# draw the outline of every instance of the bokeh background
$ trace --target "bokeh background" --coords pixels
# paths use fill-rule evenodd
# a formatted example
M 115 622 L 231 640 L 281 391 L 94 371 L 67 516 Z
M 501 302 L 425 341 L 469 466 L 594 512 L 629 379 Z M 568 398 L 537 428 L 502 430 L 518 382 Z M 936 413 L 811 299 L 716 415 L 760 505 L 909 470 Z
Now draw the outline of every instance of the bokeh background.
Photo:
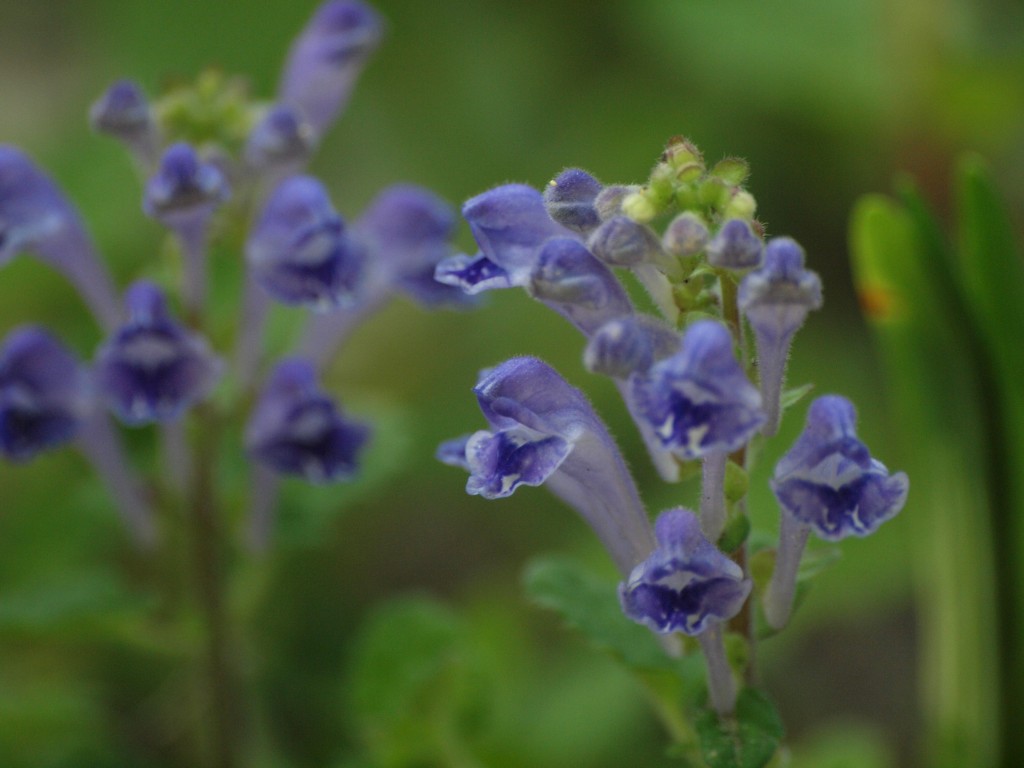
M 1014 0 L 553 0 L 546 2 L 377 0 L 389 34 L 312 165 L 344 215 L 354 217 L 382 187 L 400 180 L 426 185 L 454 204 L 503 181 L 543 184 L 565 166 L 585 167 L 605 182 L 642 181 L 669 136 L 685 134 L 711 159 L 740 154 L 754 169 L 749 184 L 770 234 L 797 237 L 826 283 L 826 305 L 797 337 L 789 380 L 848 395 L 860 404 L 862 435 L 889 466 L 900 467 L 881 371 L 852 289 L 847 254 L 847 215 L 860 194 L 888 190 L 896 173 L 912 173 L 940 215 L 949 211 L 949 173 L 959 151 L 972 148 L 986 156 L 1019 222 L 1024 196 L 1024 7 Z M 351 713 L 353 665 L 366 627 L 392 599 L 416 596 L 438 601 L 464 628 L 471 668 L 485 681 L 466 703 L 487 765 L 661 765 L 664 739 L 636 682 L 521 594 L 520 571 L 535 554 L 569 551 L 611 574 L 586 527 L 539 489 L 523 489 L 508 501 L 488 502 L 463 494 L 464 476 L 432 459 L 437 442 L 483 425 L 470 390 L 478 370 L 519 352 L 540 355 L 586 392 L 617 434 L 652 511 L 692 500 L 695 487 L 667 487 L 656 478 L 611 384 L 582 370 L 577 332 L 520 292 L 507 292 L 473 313 L 431 313 L 397 302 L 362 326 L 329 373 L 329 387 L 352 412 L 378 419 L 380 429 L 363 477 L 344 487 L 287 491 L 279 549 L 262 563 L 268 588 L 251 620 L 253 688 L 268 765 L 340 765 L 370 739 Z M 0 765 L 175 765 L 162 707 L 167 682 L 138 655 L 118 655 L 93 639 L 97 615 L 108 615 L 131 579 L 122 533 L 79 456 L 64 450 L 23 467 L 0 465 Z M 152 95 L 211 66 L 247 77 L 253 93 L 271 97 L 288 44 L 316 6 L 314 2 L 195 2 L 95 0 L 59 3 L 0 2 L 0 142 L 21 146 L 50 171 L 77 204 L 120 285 L 153 267 L 164 234 L 141 213 L 139 179 L 118 145 L 89 131 L 85 116 L 92 100 L 114 79 L 131 75 Z M 799 766 L 918 766 L 917 665 L 910 537 L 914 519 L 929 514 L 912 495 L 904 514 L 871 539 L 844 543 L 843 557 L 819 578 L 789 631 L 761 647 L 763 682 L 779 705 Z M 88 357 L 100 339 L 75 296 L 58 275 L 23 257 L 0 271 L 0 333 L 28 320 L 48 325 Z M 765 485 L 772 451 L 755 477 L 754 522 L 771 531 L 775 513 Z M 785 445 L 798 430 L 803 408 L 790 416 L 779 444 Z

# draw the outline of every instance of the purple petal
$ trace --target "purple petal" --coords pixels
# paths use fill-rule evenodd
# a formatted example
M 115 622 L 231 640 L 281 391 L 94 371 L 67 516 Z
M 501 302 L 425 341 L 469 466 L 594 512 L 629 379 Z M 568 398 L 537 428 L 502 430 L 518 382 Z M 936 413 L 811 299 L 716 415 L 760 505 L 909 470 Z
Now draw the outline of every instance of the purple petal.
M 185 143 L 177 143 L 166 149 L 156 173 L 147 184 L 143 207 L 147 214 L 171 226 L 180 218 L 210 213 L 217 204 L 225 200 L 229 194 L 227 183 L 222 172 L 216 166 L 201 159 L 192 147 Z
M 382 20 L 372 8 L 357 0 L 329 0 L 320 6 L 294 43 L 287 60 L 279 90 L 279 102 L 294 108 L 309 122 L 315 136 L 319 137 L 338 115 L 344 106 L 364 65 L 379 43 L 383 30 Z
M 463 207 L 462 212 L 484 256 L 496 265 L 505 270 L 513 285 L 525 285 L 542 244 L 551 237 L 575 237 L 572 231 L 555 222 L 548 214 L 541 194 L 529 186 L 518 184 L 509 184 L 492 189 L 467 201 Z
M 357 299 L 364 273 L 365 255 L 362 247 L 348 235 L 343 220 L 335 211 L 322 185 L 310 176 L 294 176 L 285 180 L 275 188 L 250 234 L 246 247 L 247 260 L 257 282 L 274 298 L 286 304 L 306 306 L 318 310 L 326 310 L 341 305 L 351 304 Z
M 763 248 L 762 241 L 754 232 L 750 224 L 743 219 L 730 219 L 723 224 L 721 228 L 706 246 L 708 261 L 712 266 L 731 269 L 748 269 L 759 265 Z
M 511 495 L 519 485 L 538 486 L 548 479 L 567 457 L 572 448 L 565 440 L 557 436 L 536 436 L 529 430 L 510 429 L 492 433 L 483 431 L 475 434 L 466 442 L 465 451 L 466 461 L 471 474 L 467 484 L 467 493 L 492 498 L 501 498 Z
M 98 350 L 95 365 L 96 385 L 101 396 L 120 419 L 130 425 L 176 420 L 188 408 L 207 395 L 219 377 L 221 366 L 201 337 L 187 331 L 169 317 L 162 291 L 151 283 L 140 281 L 131 286 L 125 295 L 130 319 Z
M 760 393 L 747 379 L 733 353 L 732 338 L 724 326 L 714 321 L 701 321 L 692 325 L 684 335 L 682 349 L 676 354 L 653 365 L 646 374 L 636 376 L 633 381 L 633 394 L 637 409 L 665 447 L 685 459 L 701 458 L 713 452 L 731 452 L 746 444 L 764 421 Z
M 300 164 L 308 158 L 312 150 L 313 138 L 312 129 L 295 109 L 284 105 L 274 105 L 263 116 L 250 131 L 244 152 L 246 160 L 253 168 L 280 168 Z
M 584 245 L 575 239 L 563 238 L 551 238 L 541 248 L 531 273 L 529 287 L 531 294 L 568 319 L 581 331 L 588 336 L 612 318 L 631 313 L 633 309 L 625 290 L 609 269 L 594 257 Z
M 589 371 L 624 379 L 635 373 L 641 373 L 648 370 L 655 362 L 670 356 L 681 347 L 681 338 L 674 330 L 658 321 L 645 315 L 632 314 L 612 319 L 602 325 L 591 337 L 584 353 L 584 364 Z
M 347 479 L 357 471 L 359 454 L 369 438 L 370 431 L 367 426 L 346 419 L 331 399 L 318 389 L 312 364 L 303 359 L 285 359 L 275 367 L 251 416 L 246 432 L 246 448 L 254 458 L 280 473 L 300 476 L 311 482 L 317 483 Z
M 34 327 L 23 327 L 10 332 L 0 349 L 0 456 L 15 462 L 28 461 L 40 452 L 56 447 L 74 438 L 88 408 L 89 396 L 85 373 L 75 358 L 55 339 L 46 332 Z
M 779 237 L 771 239 L 765 248 L 763 266 L 745 276 L 740 285 L 737 304 L 757 333 L 768 339 L 787 339 L 803 324 L 808 311 L 820 308 L 822 304 L 822 291 L 820 279 L 815 273 L 804 268 L 804 254 L 802 248 L 790 238 Z
M 850 535 L 867 536 L 899 512 L 905 503 L 910 481 L 904 473 L 890 474 L 884 465 L 871 457 L 867 446 L 857 439 L 855 432 L 856 412 L 849 401 L 838 396 L 823 396 L 812 402 L 804 431 L 790 450 L 777 464 L 771 485 L 783 510 L 804 524 L 812 527 L 821 538 L 834 541 Z
M 601 182 L 581 169 L 567 169 L 561 173 L 545 187 L 543 197 L 549 216 L 558 223 L 574 231 L 585 235 L 600 225 L 600 218 L 594 203 L 602 188 Z
M 752 585 L 738 565 L 723 554 L 702 535 L 697 517 L 689 510 L 678 508 L 661 513 L 655 527 L 658 545 L 645 561 L 635 567 L 626 582 L 620 585 L 619 592 L 623 610 L 628 617 L 660 633 L 680 631 L 691 636 L 702 633 L 710 623 L 727 621 L 738 613 L 750 592 Z
M 483 255 L 472 257 L 460 254 L 444 260 L 437 265 L 434 274 L 434 279 L 441 284 L 459 288 L 467 294 L 473 295 L 486 290 L 510 288 L 515 287 L 508 272 Z

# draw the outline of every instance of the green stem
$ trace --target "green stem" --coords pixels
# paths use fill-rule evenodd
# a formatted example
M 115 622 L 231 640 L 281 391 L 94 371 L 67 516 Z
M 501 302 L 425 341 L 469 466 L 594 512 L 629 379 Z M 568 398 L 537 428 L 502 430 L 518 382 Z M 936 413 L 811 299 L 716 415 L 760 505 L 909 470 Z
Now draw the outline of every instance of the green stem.
M 211 764 L 219 768 L 232 768 L 237 765 L 237 716 L 233 674 L 230 663 L 228 621 L 225 598 L 222 550 L 223 538 L 217 514 L 213 476 L 217 438 L 216 418 L 207 408 L 197 414 L 209 428 L 195 455 L 194 483 L 189 512 L 192 524 L 194 565 L 197 596 L 206 632 L 206 674 L 208 718 L 213 755 Z

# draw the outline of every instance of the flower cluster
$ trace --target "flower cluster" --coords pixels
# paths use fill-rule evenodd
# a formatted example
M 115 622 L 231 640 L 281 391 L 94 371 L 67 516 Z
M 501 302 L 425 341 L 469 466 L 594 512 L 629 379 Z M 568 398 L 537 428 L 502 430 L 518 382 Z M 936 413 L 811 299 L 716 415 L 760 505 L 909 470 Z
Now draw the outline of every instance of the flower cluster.
M 546 364 L 530 357 L 510 360 L 482 373 L 475 391 L 490 428 L 443 444 L 438 454 L 441 461 L 469 470 L 468 492 L 490 498 L 508 497 L 521 485 L 544 485 L 581 515 L 604 544 L 622 574 L 619 597 L 625 615 L 661 634 L 681 633 L 699 638 L 706 656 L 711 704 L 722 715 L 733 710 L 737 689 L 723 649 L 723 634 L 732 621 L 749 634 L 754 612 L 743 613 L 753 586 L 747 556 L 746 483 L 756 446 L 776 434 L 782 414 L 785 368 L 792 340 L 810 312 L 822 306 L 821 280 L 804 266 L 803 249 L 788 236 L 764 240 L 764 226 L 754 218 L 757 203 L 745 187 L 746 163 L 730 157 L 709 168 L 692 142 L 674 138 L 643 185 L 604 185 L 580 168 L 563 171 L 541 192 L 522 184 L 504 184 L 468 200 L 462 208 L 480 251 L 475 255 L 458 255 L 437 264 L 436 280 L 470 293 L 519 287 L 567 319 L 587 338 L 583 359 L 588 371 L 612 377 L 661 477 L 677 483 L 687 462 L 700 462 L 702 476 L 699 515 L 681 507 L 662 513 L 653 528 L 619 451 L 583 396 Z M 805 433 L 777 467 L 772 485 L 783 511 L 777 566 L 762 603 L 769 625 L 778 628 L 788 619 L 803 542 L 812 528 L 828 539 L 869 533 L 904 506 L 907 476 L 888 472 L 853 434 L 853 408 L 845 399 L 831 395 L 812 403 Z M 646 288 L 662 316 L 641 313 L 630 299 L 620 273 L 628 273 Z
M 327 188 L 304 170 L 313 152 L 345 105 L 363 67 L 381 39 L 383 22 L 374 10 L 358 0 L 329 0 L 318 9 L 292 46 L 273 104 L 256 103 L 213 75 L 205 75 L 195 92 L 172 91 L 153 104 L 138 83 L 117 81 L 94 104 L 89 115 L 94 129 L 121 142 L 133 157 L 144 179 L 141 203 L 144 213 L 161 224 L 182 260 L 177 288 L 140 278 L 120 296 L 70 200 L 21 150 L 0 146 L 0 265 L 26 251 L 60 271 L 78 290 L 106 336 L 87 365 L 46 331 L 29 327 L 11 331 L 0 349 L 0 455 L 18 463 L 74 440 L 93 458 L 137 536 L 150 543 L 155 535 L 153 500 L 125 457 L 111 415 L 128 428 L 157 425 L 164 444 L 172 490 L 187 497 L 193 464 L 187 419 L 202 407 L 201 428 L 214 427 L 255 396 L 256 404 L 248 418 L 244 450 L 255 465 L 254 525 L 266 534 L 278 475 L 295 475 L 313 483 L 351 478 L 370 434 L 367 426 L 350 419 L 317 383 L 319 372 L 354 327 L 389 299 L 402 293 L 428 306 L 467 301 L 462 293 L 433 281 L 435 265 L 450 256 L 456 216 L 449 206 L 426 189 L 400 184 L 383 191 L 365 212 L 350 223 L 332 205 Z M 233 349 L 216 349 L 209 339 L 210 250 L 215 247 L 244 252 L 246 278 Z M 263 330 L 273 301 L 309 314 L 292 357 L 279 362 L 264 359 Z M 219 118 L 189 113 L 211 89 L 232 108 Z M 244 246 L 230 241 L 231 222 L 250 222 Z

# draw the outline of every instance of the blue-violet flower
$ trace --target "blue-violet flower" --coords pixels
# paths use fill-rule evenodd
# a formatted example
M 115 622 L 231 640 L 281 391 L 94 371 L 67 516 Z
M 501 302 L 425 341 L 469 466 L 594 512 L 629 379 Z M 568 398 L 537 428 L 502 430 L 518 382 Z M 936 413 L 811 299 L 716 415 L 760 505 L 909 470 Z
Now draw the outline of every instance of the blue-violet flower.
M 571 168 L 562 172 L 545 187 L 543 197 L 548 213 L 553 220 L 579 233 L 586 235 L 600 224 L 601 220 L 594 203 L 602 188 L 601 182 L 581 169 Z
M 289 358 L 278 363 L 273 370 L 248 423 L 245 440 L 247 450 L 257 460 L 278 473 L 296 475 L 315 483 L 343 480 L 353 475 L 357 469 L 358 455 L 368 440 L 370 432 L 368 427 L 345 418 L 333 400 L 319 389 L 313 364 L 301 358 Z
M 611 436 L 580 391 L 570 386 L 554 369 L 534 357 L 514 358 L 482 372 L 474 391 L 491 429 L 443 444 L 437 454 L 444 462 L 468 469 L 467 493 L 498 499 L 511 495 L 520 485 L 544 485 L 581 515 L 598 536 L 623 574 L 627 573 L 654 548 L 653 534 L 634 483 Z
M 905 503 L 910 482 L 904 472 L 890 474 L 884 465 L 872 457 L 866 445 L 857 438 L 855 430 L 856 413 L 852 403 L 843 397 L 832 395 L 817 398 L 810 406 L 804 431 L 793 446 L 777 463 L 771 485 L 782 511 L 775 569 L 765 595 L 764 608 L 770 626 L 781 629 L 788 621 L 795 591 L 797 569 L 808 535 L 812 530 L 824 540 L 835 541 L 850 535 L 867 536 L 900 511 Z
M 73 439 L 89 407 L 90 400 L 85 372 L 70 352 L 47 332 L 35 327 L 23 327 L 10 332 L 0 348 L 0 456 L 15 462 L 28 461 L 40 452 L 50 449 Z
M 704 457 L 710 453 L 729 453 L 743 446 L 753 435 L 764 420 L 759 392 L 748 380 L 734 355 L 732 337 L 722 324 L 709 320 L 697 321 L 686 330 L 680 351 L 656 363 L 644 374 L 633 377 L 633 391 L 639 412 L 650 423 L 661 442 L 682 459 L 690 460 Z
M 302 305 L 318 311 L 327 311 L 335 307 L 353 302 L 364 272 L 364 256 L 362 248 L 349 236 L 342 218 L 334 209 L 322 184 L 311 176 L 288 177 L 272 193 L 250 233 L 246 247 L 247 261 L 257 282 L 274 298 L 288 305 Z
M 756 344 L 760 385 L 767 418 L 762 431 L 769 436 L 776 432 L 781 418 L 780 399 L 790 344 L 795 333 L 802 325 L 809 311 L 820 308 L 822 304 L 821 282 L 817 274 L 804 268 L 804 251 L 793 239 L 778 236 L 769 241 L 765 247 L 763 265 L 745 276 L 740 285 L 737 297 L 738 307 L 745 315 L 754 331 Z
M 754 231 L 749 222 L 742 219 L 728 219 L 707 244 L 705 248 L 709 263 L 715 267 L 739 270 L 755 267 L 760 263 L 763 247 L 762 240 Z
M 294 109 L 308 122 L 315 137 L 319 138 L 342 110 L 366 61 L 378 45 L 383 31 L 383 22 L 375 10 L 358 0 L 329 0 L 320 6 L 293 44 L 285 66 L 279 90 L 279 102 Z
M 221 366 L 202 337 L 189 332 L 170 317 L 162 290 L 150 281 L 136 281 L 125 293 L 129 319 L 97 352 L 94 374 L 99 394 L 119 418 L 129 425 L 173 421 L 192 405 L 206 396 L 219 376 Z

